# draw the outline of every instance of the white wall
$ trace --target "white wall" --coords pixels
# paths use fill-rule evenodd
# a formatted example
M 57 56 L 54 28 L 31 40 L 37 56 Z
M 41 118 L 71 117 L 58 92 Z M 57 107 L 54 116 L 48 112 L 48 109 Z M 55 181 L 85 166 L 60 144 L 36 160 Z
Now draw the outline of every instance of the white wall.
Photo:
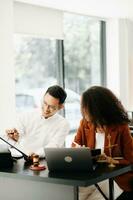
M 107 20 L 107 85 L 121 100 L 127 110 L 133 110 L 133 81 L 132 77 L 133 71 L 132 67 L 133 65 L 133 41 L 132 37 L 133 29 L 133 23 L 131 20 L 127 19 L 109 19 L 111 20 Z
M 133 21 L 129 20 L 128 20 L 127 24 L 128 36 L 127 40 L 128 48 L 128 67 L 129 65 L 128 72 L 129 75 L 128 80 L 128 85 L 129 99 L 129 103 L 128 101 L 129 106 L 129 110 L 133 110 Z
M 15 115 L 14 108 L 15 104 L 14 91 L 14 74 L 13 55 L 13 5 L 12 0 L 3 0 L 5 1 L 0 1 L 0 133 L 4 133 L 3 132 L 4 129 L 12 124 L 14 120 Z
M 120 89 L 119 74 L 119 37 L 118 39 L 119 26 L 118 28 L 119 20 L 117 19 L 109 19 L 108 21 L 107 19 L 106 34 L 106 38 L 107 58 L 107 87 L 111 89 L 118 97 L 120 94 L 119 87 Z
M 128 24 L 129 20 L 124 19 L 120 19 L 122 20 L 119 20 L 119 26 L 118 24 L 119 30 L 119 36 L 118 34 L 119 42 L 119 72 L 120 92 L 120 97 L 122 100 L 126 108 L 130 110 L 129 100 L 132 94 L 129 89 L 130 77 L 129 71 L 131 67 L 129 64 L 129 51 L 128 38 L 129 40 L 128 33 L 129 29 Z

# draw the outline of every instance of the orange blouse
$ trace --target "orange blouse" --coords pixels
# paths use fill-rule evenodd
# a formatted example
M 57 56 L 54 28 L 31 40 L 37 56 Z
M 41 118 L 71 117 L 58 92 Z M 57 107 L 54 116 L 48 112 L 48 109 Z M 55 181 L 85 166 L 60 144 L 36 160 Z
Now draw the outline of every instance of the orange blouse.
M 127 124 L 119 124 L 121 125 L 116 125 L 108 126 L 106 129 L 104 145 L 104 152 L 107 156 L 111 155 L 109 153 L 109 149 L 106 147 L 109 145 L 107 135 L 110 134 L 111 138 L 111 145 L 114 145 L 114 147 L 112 147 L 112 157 L 122 157 L 124 158 L 118 161 L 120 162 L 118 163 L 127 165 L 129 164 L 133 164 L 133 139 L 131 135 L 130 130 Z M 80 145 L 84 145 L 89 148 L 94 149 L 95 147 L 96 138 L 95 137 L 95 128 L 92 124 L 88 122 L 84 119 L 82 119 L 76 135 L 74 139 L 74 141 Z M 130 180 L 133 180 L 133 172 L 130 172 L 123 175 L 121 175 L 115 178 L 115 180 L 120 187 L 125 191 L 131 191 L 132 189 L 130 185 Z M 74 146 L 74 144 L 71 145 Z

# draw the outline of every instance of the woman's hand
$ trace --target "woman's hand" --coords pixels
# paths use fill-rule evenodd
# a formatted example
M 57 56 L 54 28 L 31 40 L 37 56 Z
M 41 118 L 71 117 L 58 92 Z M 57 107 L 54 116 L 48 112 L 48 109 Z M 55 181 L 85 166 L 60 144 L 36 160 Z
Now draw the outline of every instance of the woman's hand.
M 106 162 L 110 164 L 119 164 L 119 161 L 114 159 L 113 158 L 108 156 L 104 153 L 100 155 L 99 154 L 97 161 L 100 161 L 101 160 Z
M 77 148 L 84 147 L 86 146 L 84 145 L 80 145 L 74 141 L 72 142 L 72 146 Z M 88 146 L 88 148 L 89 148 L 89 147 Z
M 106 156 L 106 159 L 107 163 L 112 164 L 119 164 L 119 161 L 112 158 L 113 157 Z

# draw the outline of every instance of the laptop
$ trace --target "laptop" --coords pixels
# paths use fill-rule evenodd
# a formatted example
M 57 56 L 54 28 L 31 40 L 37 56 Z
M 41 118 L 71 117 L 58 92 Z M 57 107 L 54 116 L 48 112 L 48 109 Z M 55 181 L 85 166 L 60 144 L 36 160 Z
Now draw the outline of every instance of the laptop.
M 94 169 L 94 167 L 91 155 L 91 150 L 88 148 L 45 148 L 45 155 L 47 163 L 47 164 L 49 171 L 93 171 Z

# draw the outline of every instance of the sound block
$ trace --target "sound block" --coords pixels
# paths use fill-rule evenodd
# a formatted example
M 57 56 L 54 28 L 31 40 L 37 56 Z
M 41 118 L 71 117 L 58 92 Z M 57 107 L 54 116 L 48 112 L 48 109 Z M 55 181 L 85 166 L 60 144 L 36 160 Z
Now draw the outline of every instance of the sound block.
M 45 170 L 47 168 L 43 165 L 40 165 L 36 166 L 32 165 L 31 164 L 30 169 L 34 171 L 38 171 Z

